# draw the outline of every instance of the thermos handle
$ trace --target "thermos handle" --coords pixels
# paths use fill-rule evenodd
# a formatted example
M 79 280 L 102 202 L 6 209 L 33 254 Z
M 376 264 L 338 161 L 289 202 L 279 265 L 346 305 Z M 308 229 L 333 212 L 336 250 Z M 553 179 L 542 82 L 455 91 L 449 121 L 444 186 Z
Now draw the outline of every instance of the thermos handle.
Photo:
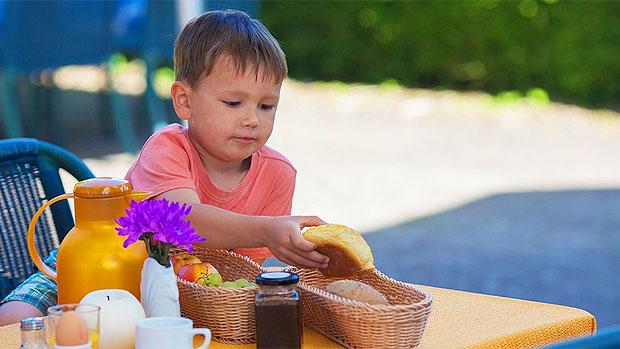
M 56 272 L 46 265 L 41 258 L 36 246 L 34 234 L 35 234 L 35 229 L 38 219 L 47 207 L 56 202 L 62 200 L 72 198 L 74 197 L 74 194 L 64 194 L 56 197 L 47 202 L 42 206 L 38 210 L 34 215 L 30 222 L 28 230 L 27 241 L 28 249 L 30 256 L 34 263 L 41 272 L 56 281 L 57 277 Z

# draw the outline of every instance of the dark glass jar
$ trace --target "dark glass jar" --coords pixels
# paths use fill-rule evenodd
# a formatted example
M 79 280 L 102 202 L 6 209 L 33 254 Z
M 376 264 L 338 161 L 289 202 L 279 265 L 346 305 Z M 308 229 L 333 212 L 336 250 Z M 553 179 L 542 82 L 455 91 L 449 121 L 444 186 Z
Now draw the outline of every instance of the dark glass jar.
M 298 274 L 287 272 L 265 272 L 256 277 L 256 283 L 261 287 L 255 299 L 257 348 L 270 348 L 301 348 L 302 336 L 302 325 L 301 302 L 296 287 L 299 278 Z

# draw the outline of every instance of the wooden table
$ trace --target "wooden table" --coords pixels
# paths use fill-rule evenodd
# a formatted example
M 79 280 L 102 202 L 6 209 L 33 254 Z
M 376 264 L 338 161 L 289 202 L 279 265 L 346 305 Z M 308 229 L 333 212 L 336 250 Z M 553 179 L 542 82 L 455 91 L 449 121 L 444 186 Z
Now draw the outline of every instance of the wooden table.
M 596 329 L 596 322 L 594 317 L 584 310 L 558 305 L 534 302 L 424 286 L 417 286 L 433 295 L 434 299 L 433 308 L 420 348 L 525 348 L 543 345 L 581 336 L 593 335 Z M 304 328 L 304 348 L 341 348 L 340 346 L 310 328 Z M 0 348 L 18 348 L 20 344 L 19 325 L 0 326 Z M 212 342 L 209 349 L 229 348 L 236 349 L 255 348 L 255 345 L 228 345 Z

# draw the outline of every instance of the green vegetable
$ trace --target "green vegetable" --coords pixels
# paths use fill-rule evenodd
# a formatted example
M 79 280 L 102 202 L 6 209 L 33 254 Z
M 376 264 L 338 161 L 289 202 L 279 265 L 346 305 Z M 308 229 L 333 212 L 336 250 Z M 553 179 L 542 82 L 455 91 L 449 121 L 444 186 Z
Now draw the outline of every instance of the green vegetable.
M 213 274 L 208 278 L 207 285 L 211 287 L 218 286 L 222 285 L 222 279 L 220 274 L 218 273 L 214 274 Z
M 239 280 L 231 281 L 227 281 L 221 284 L 220 287 L 225 288 L 253 288 L 258 286 L 256 284 L 245 279 L 237 279 Z
M 237 288 L 237 284 L 236 286 L 235 282 L 229 281 L 227 281 L 220 285 L 220 287 L 225 288 Z

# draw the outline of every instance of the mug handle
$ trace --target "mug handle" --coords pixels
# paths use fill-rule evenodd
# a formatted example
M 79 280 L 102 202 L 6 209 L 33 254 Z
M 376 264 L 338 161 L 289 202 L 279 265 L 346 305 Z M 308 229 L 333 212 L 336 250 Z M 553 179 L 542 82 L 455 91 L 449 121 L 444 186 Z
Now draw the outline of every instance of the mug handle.
M 200 335 L 200 334 L 204 335 L 205 338 L 203 343 L 197 348 L 194 349 L 207 349 L 210 343 L 211 339 L 211 332 L 209 329 L 205 328 L 194 328 L 187 331 L 192 335 L 192 342 L 196 335 Z
M 30 256 L 34 263 L 41 272 L 52 279 L 57 281 L 57 276 L 56 272 L 46 265 L 42 260 L 36 246 L 34 234 L 35 234 L 35 229 L 38 219 L 47 207 L 56 202 L 62 200 L 72 198 L 75 196 L 72 194 L 63 194 L 52 199 L 47 202 L 39 208 L 32 218 L 29 225 L 27 236 L 27 243 L 28 249 Z

